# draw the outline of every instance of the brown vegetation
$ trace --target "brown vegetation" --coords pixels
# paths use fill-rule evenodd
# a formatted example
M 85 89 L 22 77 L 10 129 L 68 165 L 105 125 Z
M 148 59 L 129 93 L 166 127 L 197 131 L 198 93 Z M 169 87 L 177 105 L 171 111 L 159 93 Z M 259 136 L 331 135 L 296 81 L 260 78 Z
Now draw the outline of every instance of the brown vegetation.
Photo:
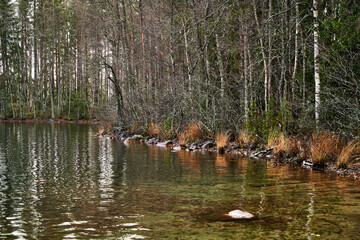
M 184 130 L 177 133 L 177 135 L 179 142 L 180 145 L 184 145 L 190 142 L 194 142 L 204 138 L 204 132 L 203 127 L 204 129 L 202 122 L 193 122 L 189 124 L 188 124 Z
M 341 148 L 341 142 L 340 137 L 331 133 L 324 131 L 319 131 L 314 133 L 313 132 L 309 146 L 312 162 L 320 164 L 324 164 L 326 160 L 336 159 L 336 157 L 340 154 Z
M 360 153 L 360 142 L 355 140 L 350 142 L 343 148 L 342 149 L 337 159 L 337 166 L 340 168 L 346 168 L 349 163 L 357 157 L 359 157 Z
M 229 134 L 224 132 L 220 132 L 222 133 L 217 133 L 215 137 L 216 145 L 219 152 L 223 152 L 224 150 L 224 149 L 228 143 L 229 139 Z
M 290 137 L 287 138 L 283 133 L 273 133 L 268 136 L 268 147 L 273 147 L 274 149 L 274 155 L 278 157 L 292 157 L 297 156 L 301 158 L 305 157 L 304 149 L 303 145 L 304 145 L 300 138 L 294 136 Z
M 183 146 L 187 144 L 189 140 L 187 133 L 188 132 L 179 132 L 177 135 L 180 147 L 181 146 Z
M 148 126 L 148 132 L 150 136 L 155 137 L 160 137 L 162 133 L 162 130 L 160 126 L 159 125 L 159 124 L 154 123 L 150 123 Z
M 241 130 L 239 133 L 239 134 L 236 140 L 238 144 L 242 147 L 249 145 L 251 141 L 251 137 L 247 130 Z

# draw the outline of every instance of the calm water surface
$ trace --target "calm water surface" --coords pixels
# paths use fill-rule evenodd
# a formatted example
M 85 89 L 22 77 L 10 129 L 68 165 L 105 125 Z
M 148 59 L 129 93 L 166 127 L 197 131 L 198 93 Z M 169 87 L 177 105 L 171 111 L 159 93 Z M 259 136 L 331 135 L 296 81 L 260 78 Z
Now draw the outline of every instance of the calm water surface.
M 93 137 L 98 130 L 96 126 L 73 125 L 0 123 L 0 239 L 218 239 L 360 239 L 360 183 L 328 174 L 300 169 L 295 170 L 293 166 L 273 166 L 271 162 L 250 160 L 199 152 L 173 152 L 169 150 L 141 145 L 124 146 L 120 141 L 114 141 Z M 257 216 L 252 221 L 225 221 L 221 215 L 235 209 L 247 210 Z

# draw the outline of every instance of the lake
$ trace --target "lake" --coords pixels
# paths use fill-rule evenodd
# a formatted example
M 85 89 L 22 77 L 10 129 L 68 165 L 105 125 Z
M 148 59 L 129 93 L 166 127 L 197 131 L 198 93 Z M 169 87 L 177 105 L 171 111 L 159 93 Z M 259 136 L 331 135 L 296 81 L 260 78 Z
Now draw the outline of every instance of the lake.
M 221 155 L 205 152 L 173 152 L 169 149 L 140 144 L 124 145 L 121 141 L 95 137 L 99 127 L 92 125 L 17 123 L 0 123 L 0 239 L 265 239 L 360 239 L 360 182 L 327 173 L 308 170 L 291 165 L 276 165 L 271 161 L 242 159 L 232 155 Z M 230 221 L 222 215 L 236 209 L 247 211 L 255 215 L 255 219 Z

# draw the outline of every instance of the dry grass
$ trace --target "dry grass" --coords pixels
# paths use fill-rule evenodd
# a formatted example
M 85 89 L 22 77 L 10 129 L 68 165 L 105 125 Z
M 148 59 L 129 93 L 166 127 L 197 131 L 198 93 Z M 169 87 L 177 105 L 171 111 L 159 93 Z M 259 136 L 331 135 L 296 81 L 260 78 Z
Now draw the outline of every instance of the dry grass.
M 105 130 L 104 127 L 99 127 L 98 132 L 98 134 L 102 134 L 104 131 Z
M 190 123 L 187 127 L 185 132 L 187 137 L 190 141 L 195 141 L 201 139 L 203 137 L 203 133 L 202 130 L 203 124 L 200 122 L 196 122 L 198 123 Z
M 251 141 L 251 137 L 247 130 L 241 130 L 239 133 L 239 134 L 236 140 L 237 140 L 238 144 L 243 147 L 249 145 Z
M 270 147 L 274 148 L 274 154 L 276 155 L 280 155 L 280 154 L 285 152 L 286 148 L 286 139 L 284 134 L 282 133 L 270 133 L 268 137 L 268 147 Z
M 341 142 L 339 137 L 335 135 L 328 132 L 323 131 L 319 131 L 312 134 L 312 139 L 309 146 L 312 161 L 315 163 L 324 164 L 326 160 L 335 159 L 340 154 L 341 148 Z
M 148 126 L 148 131 L 150 135 L 150 136 L 154 137 L 158 137 L 161 136 L 162 132 L 162 130 L 160 126 L 159 125 L 159 124 L 154 123 L 150 123 Z
M 189 142 L 191 141 L 192 142 L 199 140 L 203 138 L 203 130 L 202 132 L 203 124 L 200 122 L 196 122 L 198 123 L 192 123 L 188 124 L 186 128 L 182 131 L 178 132 L 177 135 L 179 142 L 180 145 L 184 145 Z
M 351 141 L 343 148 L 342 149 L 337 159 L 337 166 L 340 168 L 345 168 L 350 162 L 352 160 L 356 157 L 360 155 L 360 142 L 358 141 Z
M 228 144 L 229 139 L 229 135 L 228 133 L 220 132 L 222 133 L 217 133 L 215 137 L 216 144 L 217 148 L 219 151 L 223 151 L 227 144 Z
M 189 140 L 187 133 L 188 132 L 179 132 L 177 135 L 180 146 L 183 146 L 187 144 Z
M 268 138 L 268 147 L 273 147 L 274 149 L 274 154 L 277 156 L 283 156 L 284 154 L 288 157 L 301 155 L 301 149 L 303 149 L 301 141 L 299 138 L 293 136 L 293 137 L 286 138 L 284 134 L 282 133 L 278 133 L 280 134 L 270 134 Z

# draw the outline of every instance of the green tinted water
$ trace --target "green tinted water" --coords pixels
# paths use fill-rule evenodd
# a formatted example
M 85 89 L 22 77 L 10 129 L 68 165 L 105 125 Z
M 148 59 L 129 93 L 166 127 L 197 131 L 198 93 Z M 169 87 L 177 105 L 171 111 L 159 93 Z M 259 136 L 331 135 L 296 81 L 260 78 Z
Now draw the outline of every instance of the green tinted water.
M 31 124 L 0 123 L 0 239 L 204 239 L 360 239 L 360 183 L 324 173 L 300 169 L 296 169 L 292 166 L 275 166 L 271 163 L 261 160 L 250 160 L 199 152 L 171 152 L 170 150 L 138 144 L 126 146 L 120 142 L 94 137 L 97 131 L 97 126 L 78 125 Z M 223 214 L 235 209 L 239 209 L 251 212 L 257 218 L 247 221 L 225 221 Z

